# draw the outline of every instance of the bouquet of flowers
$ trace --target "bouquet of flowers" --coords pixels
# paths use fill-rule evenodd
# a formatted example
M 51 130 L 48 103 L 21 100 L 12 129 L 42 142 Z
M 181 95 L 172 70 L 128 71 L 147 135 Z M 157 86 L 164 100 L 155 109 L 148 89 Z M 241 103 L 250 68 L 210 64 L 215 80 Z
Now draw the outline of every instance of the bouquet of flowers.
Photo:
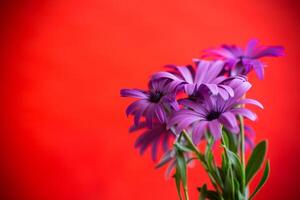
M 200 200 L 251 200 L 266 182 L 270 169 L 269 160 L 265 161 L 265 156 L 267 148 L 267 141 L 261 141 L 256 146 L 253 140 L 254 133 L 252 129 L 244 123 L 244 118 L 254 121 L 257 117 L 246 105 L 251 104 L 263 109 L 262 104 L 256 100 L 246 97 L 246 93 L 252 86 L 247 77 L 249 72 L 254 71 L 259 79 L 263 79 L 265 64 L 258 59 L 268 56 L 275 57 L 283 55 L 283 46 L 264 46 L 258 45 L 258 40 L 250 40 L 245 48 L 232 45 L 223 45 L 217 48 L 204 51 L 204 55 L 199 59 L 193 59 L 193 65 L 181 66 L 167 65 L 166 70 L 153 74 L 148 84 L 148 90 L 134 89 L 121 89 L 121 97 L 130 97 L 138 99 L 128 106 L 126 114 L 134 117 L 134 123 L 129 132 L 142 131 L 135 143 L 135 147 L 143 154 L 147 148 L 151 150 L 152 160 L 157 161 L 159 152 L 163 152 L 157 163 L 157 168 L 168 164 L 166 172 L 168 175 L 173 173 L 178 193 L 179 199 L 189 199 L 187 180 L 187 169 L 191 162 L 199 161 L 209 176 L 211 183 L 211 189 L 205 184 L 198 188 Z M 249 191 L 249 184 L 260 168 L 264 168 L 260 181 L 253 191 Z M 221 147 L 221 162 L 217 164 L 214 152 L 217 144 Z M 245 158 L 246 150 L 249 151 L 249 160 Z M 200 143 L 204 144 L 204 149 L 199 148 Z

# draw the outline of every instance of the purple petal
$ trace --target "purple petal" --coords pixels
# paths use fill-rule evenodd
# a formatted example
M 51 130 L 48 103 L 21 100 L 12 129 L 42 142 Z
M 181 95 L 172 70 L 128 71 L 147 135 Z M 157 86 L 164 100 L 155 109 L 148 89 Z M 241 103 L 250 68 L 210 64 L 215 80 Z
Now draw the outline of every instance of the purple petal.
M 165 112 L 162 107 L 161 105 L 156 105 L 155 108 L 155 112 L 156 116 L 161 123 L 164 123 L 166 118 L 166 116 Z
M 186 117 L 177 123 L 176 131 L 179 133 L 180 132 L 184 129 L 185 129 L 191 125 L 193 123 L 199 120 L 199 117 L 197 116 L 189 116 L 187 117 Z
M 229 97 L 229 95 L 225 89 L 221 88 L 218 89 L 219 95 L 223 98 L 221 99 L 227 100 Z
M 148 108 L 145 110 L 145 115 L 147 126 L 150 128 L 152 128 L 152 124 L 155 111 L 154 108 L 155 104 L 149 104 Z
M 207 73 L 208 68 L 210 64 L 210 61 L 201 60 L 198 65 L 196 71 L 195 79 L 194 83 L 196 83 L 199 87 L 202 84 L 203 80 L 205 77 Z
M 218 93 L 218 88 L 216 84 L 204 84 L 211 92 L 213 95 L 217 95 Z
M 257 59 L 263 57 L 269 56 L 270 57 L 274 57 L 283 56 L 284 54 L 284 48 L 281 46 L 265 46 L 267 47 L 263 47 L 255 53 L 252 57 L 252 58 Z
M 222 45 L 222 48 L 226 49 L 231 52 L 234 56 L 234 58 L 237 58 L 243 55 L 243 49 L 234 45 Z
M 154 142 L 152 143 L 151 156 L 151 157 L 153 161 L 157 160 L 157 154 L 158 148 L 159 138 L 156 138 Z
M 168 78 L 172 80 L 179 81 L 183 81 L 181 80 L 176 76 L 171 73 L 167 72 L 157 72 L 159 73 L 155 73 L 152 77 L 152 79 L 155 79 Z
M 235 56 L 230 50 L 223 48 L 220 48 L 216 49 L 211 49 L 204 51 L 204 52 L 208 53 L 205 55 L 213 55 L 221 57 L 226 59 L 227 57 L 227 59 L 230 58 L 235 58 Z
M 264 108 L 262 104 L 256 100 L 252 99 L 245 98 L 247 99 L 242 99 L 237 102 L 237 104 L 250 104 L 255 105 L 261 108 L 262 110 Z
M 260 80 L 262 80 L 264 77 L 264 68 L 263 64 L 259 61 L 257 61 L 253 63 L 253 69 Z
M 239 115 L 241 115 L 253 121 L 256 120 L 257 116 L 251 111 L 249 109 L 243 108 L 235 108 L 230 111 L 233 113 Z
M 172 136 L 171 132 L 170 134 L 164 134 L 163 138 L 162 139 L 162 143 L 163 151 L 166 152 L 167 152 L 168 148 L 169 150 L 168 144 L 169 146 L 169 138 L 173 137 Z
M 248 82 L 242 82 L 234 91 L 234 97 L 231 99 L 236 100 L 240 98 L 250 89 L 252 85 Z
M 193 143 L 197 145 L 200 141 L 204 134 L 207 126 L 207 122 L 205 121 L 199 121 L 201 122 L 197 123 L 197 125 L 195 125 L 192 135 L 192 137 Z
M 219 84 L 225 80 L 226 80 L 226 77 L 224 76 L 219 76 L 217 77 L 213 80 L 210 82 L 214 84 Z
M 208 125 L 212 135 L 213 135 L 214 139 L 217 140 L 221 138 L 222 131 L 221 128 L 221 124 L 217 121 L 219 120 L 213 120 L 209 122 Z
M 141 122 L 137 125 L 134 125 L 129 128 L 129 132 L 131 133 L 138 130 L 146 128 L 147 126 L 146 122 Z
M 211 66 L 210 66 L 206 76 L 208 78 L 206 79 L 208 83 L 209 82 L 210 82 L 218 76 L 222 70 L 224 66 L 224 62 L 219 60 L 214 62 L 213 62 Z
M 136 98 L 147 99 L 148 97 L 145 93 L 145 91 L 137 89 L 123 89 L 120 91 L 120 95 L 123 97 L 131 97 Z
M 226 85 L 219 85 L 219 87 L 224 88 L 222 89 L 226 90 L 226 91 L 232 98 L 234 96 L 234 92 L 232 88 Z
M 141 99 L 143 100 L 138 100 L 132 103 L 128 106 L 126 110 L 126 114 L 127 116 L 131 114 L 136 110 L 142 110 L 146 109 L 149 104 L 150 103 L 146 100 Z
M 186 82 L 191 84 L 193 83 L 193 79 L 192 75 L 190 71 L 187 67 L 177 67 L 178 71 L 180 72 L 182 76 L 185 80 Z
M 229 127 L 233 128 L 238 126 L 236 118 L 234 114 L 230 112 L 224 112 L 226 113 L 222 113 L 219 118 L 219 121 L 223 124 Z
M 248 43 L 245 50 L 245 55 L 246 57 L 251 56 L 254 51 L 256 46 L 257 46 L 258 42 L 258 40 L 256 39 L 251 39 Z
M 186 100 L 187 101 L 183 101 L 182 104 L 182 105 L 187 107 L 190 108 L 195 111 L 195 112 L 188 110 L 182 110 L 181 112 L 182 114 L 186 114 L 197 115 L 198 112 L 198 114 L 203 115 L 207 114 L 206 113 L 204 109 L 201 105 L 201 104 L 196 103 L 192 101 Z M 197 113 L 195 113 L 196 111 Z
M 188 95 L 192 95 L 194 93 L 196 85 L 192 84 L 185 84 L 184 87 L 185 91 L 187 94 Z

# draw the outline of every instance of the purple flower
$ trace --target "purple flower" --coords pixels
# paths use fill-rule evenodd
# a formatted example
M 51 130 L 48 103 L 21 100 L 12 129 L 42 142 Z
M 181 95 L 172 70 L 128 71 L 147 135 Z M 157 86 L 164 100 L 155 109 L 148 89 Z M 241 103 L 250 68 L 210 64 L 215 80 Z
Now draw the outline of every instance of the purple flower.
M 175 88 L 179 87 L 183 88 L 187 95 L 191 97 L 195 96 L 195 92 L 201 89 L 206 89 L 210 91 L 214 95 L 220 94 L 224 99 L 228 99 L 229 97 L 234 95 L 232 89 L 228 86 L 222 83 L 227 79 L 223 76 L 220 76 L 220 72 L 221 72 L 224 66 L 224 61 L 212 61 L 200 60 L 196 59 L 198 60 L 194 60 L 197 67 L 195 69 L 191 66 L 168 66 L 174 69 L 170 72 L 159 72 L 154 74 L 152 78 L 155 79 L 167 79 L 171 80 L 170 85 L 171 88 Z
M 178 109 L 178 105 L 176 99 L 176 92 L 170 89 L 167 80 L 161 80 L 159 81 L 150 81 L 149 86 L 149 90 L 145 91 L 138 89 L 122 89 L 120 92 L 122 97 L 131 97 L 140 99 L 127 106 L 129 107 L 125 110 L 127 115 L 134 115 L 134 121 L 135 125 L 138 125 L 141 117 L 144 116 L 146 120 L 148 127 L 152 127 L 153 122 L 158 120 L 161 123 L 165 123 L 167 116 L 167 110 Z
M 166 128 L 166 124 L 154 123 L 151 129 L 148 128 L 145 122 L 141 122 L 138 126 L 134 126 L 130 128 L 130 132 L 142 130 L 144 130 L 140 136 L 137 139 L 135 143 L 135 148 L 139 149 L 139 153 L 143 154 L 147 148 L 151 148 L 151 154 L 152 160 L 156 160 L 158 152 L 159 146 L 161 146 L 164 153 L 168 152 L 170 149 L 169 144 L 170 140 L 175 138 L 175 134 Z
M 202 102 L 198 103 L 191 101 L 187 100 L 183 102 L 185 109 L 175 112 L 168 122 L 168 127 L 176 125 L 176 132 L 180 133 L 183 129 L 192 128 L 192 138 L 194 143 L 198 144 L 205 132 L 206 132 L 208 129 L 213 136 L 215 140 L 220 139 L 222 132 L 222 125 L 232 133 L 239 133 L 239 126 L 236 117 L 238 114 L 251 120 L 255 120 L 256 116 L 253 112 L 246 108 L 239 106 L 245 104 L 253 104 L 262 108 L 263 107 L 258 101 L 251 99 L 242 99 L 243 95 L 250 89 L 251 85 L 250 83 L 241 79 L 233 79 L 229 84 L 234 90 L 234 97 L 230 97 L 229 99 L 225 100 L 218 95 L 216 96 L 206 95 Z
M 248 43 L 245 49 L 234 45 L 223 45 L 216 49 L 211 49 L 206 51 L 207 54 L 204 56 L 211 56 L 217 59 L 221 59 L 226 62 L 225 71 L 228 71 L 230 76 L 239 75 L 247 75 L 253 69 L 257 75 L 259 79 L 263 79 L 264 75 L 264 68 L 265 66 L 259 59 L 263 57 L 274 57 L 283 56 L 284 48 L 281 46 L 264 46 L 258 45 L 258 40 L 252 38 Z

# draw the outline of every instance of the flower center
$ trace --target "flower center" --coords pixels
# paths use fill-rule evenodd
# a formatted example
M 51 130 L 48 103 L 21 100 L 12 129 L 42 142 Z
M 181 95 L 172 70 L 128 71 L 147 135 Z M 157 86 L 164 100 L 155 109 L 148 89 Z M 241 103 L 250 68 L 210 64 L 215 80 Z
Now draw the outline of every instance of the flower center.
M 206 118 L 207 118 L 208 121 L 211 121 L 215 119 L 219 118 L 220 114 L 219 112 L 213 111 L 209 113 Z
M 164 95 L 160 92 L 151 92 L 150 94 L 149 101 L 154 103 L 158 103 L 163 96 Z

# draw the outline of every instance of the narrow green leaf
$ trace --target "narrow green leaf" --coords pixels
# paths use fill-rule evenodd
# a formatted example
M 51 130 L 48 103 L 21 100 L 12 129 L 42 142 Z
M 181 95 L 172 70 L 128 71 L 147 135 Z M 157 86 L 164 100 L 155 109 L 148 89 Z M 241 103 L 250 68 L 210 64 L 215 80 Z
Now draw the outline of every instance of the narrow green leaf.
M 207 196 L 207 187 L 205 183 L 202 187 L 201 187 L 199 200 L 205 200 Z
M 253 199 L 253 198 L 260 190 L 263 186 L 267 180 L 269 176 L 270 170 L 270 164 L 269 160 L 268 160 L 265 166 L 264 172 L 262 177 L 258 185 L 250 197 L 249 200 Z
M 267 146 L 267 142 L 265 141 L 263 141 L 256 145 L 256 146 L 253 151 L 249 160 L 246 167 L 246 185 L 248 185 L 250 181 L 260 168 L 261 167 L 265 157 Z
M 183 152 L 177 149 L 177 165 L 180 176 L 183 186 L 186 186 L 187 182 L 186 173 L 186 162 L 184 157 Z
M 232 167 L 233 167 L 234 173 L 240 181 L 241 179 L 242 181 L 243 172 L 243 168 L 240 160 L 237 154 L 228 149 L 227 147 L 223 146 L 225 150 L 226 154 L 228 158 L 228 162 L 231 163 Z
M 242 190 L 241 185 L 243 184 L 240 184 L 239 180 L 236 178 L 234 178 L 235 190 L 235 199 L 238 200 L 244 200 L 246 199 L 242 193 L 241 190 Z
M 222 144 L 229 148 L 229 140 L 227 135 L 225 131 L 223 131 L 222 138 Z
M 181 183 L 180 185 L 180 176 L 178 168 L 176 166 L 176 171 L 174 175 L 173 176 L 173 177 L 175 180 L 177 192 L 180 200 L 182 200 L 182 197 L 180 187 Z
M 238 137 L 237 135 L 232 133 L 226 129 L 224 127 L 223 130 L 223 136 L 225 135 L 227 139 L 228 143 L 228 145 L 226 145 L 232 152 L 237 153 L 238 147 Z
M 227 159 L 225 153 L 222 153 L 222 162 L 221 171 L 222 171 L 221 175 L 223 182 L 225 179 L 225 173 L 227 172 L 228 164 Z
M 233 195 L 234 197 L 234 189 L 233 176 L 232 169 L 233 168 L 229 167 L 226 174 L 224 185 L 224 195 L 223 193 L 224 199 L 230 199 L 234 200 Z
M 188 147 L 181 144 L 177 142 L 173 145 L 176 147 L 176 148 L 184 152 L 192 152 L 192 149 L 188 148 Z
M 219 169 L 217 168 L 215 163 L 213 154 L 211 150 L 206 150 L 205 155 L 205 161 L 207 168 L 207 170 L 211 175 L 217 183 L 219 185 L 222 187 L 223 186 L 223 182 L 221 176 L 219 172 Z

